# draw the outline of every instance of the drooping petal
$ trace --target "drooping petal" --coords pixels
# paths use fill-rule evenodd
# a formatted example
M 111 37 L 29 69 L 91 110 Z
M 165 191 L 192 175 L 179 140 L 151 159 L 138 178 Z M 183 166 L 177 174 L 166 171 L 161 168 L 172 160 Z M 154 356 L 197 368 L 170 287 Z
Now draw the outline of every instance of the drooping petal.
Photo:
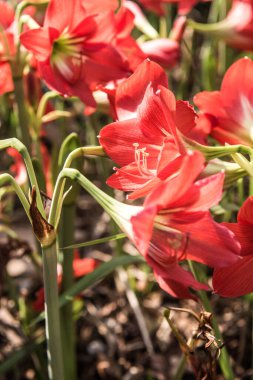
M 160 270 L 154 263 L 154 273 L 157 281 L 161 288 L 166 292 L 170 294 L 175 297 L 185 299 L 196 299 L 193 293 L 189 292 L 189 287 L 198 290 L 210 290 L 208 286 L 197 281 L 193 278 L 192 274 L 186 271 L 177 264 L 175 263 L 174 265 L 170 265 L 167 269 L 167 273 L 163 273 L 165 272 Z M 152 263 L 149 264 L 152 266 Z

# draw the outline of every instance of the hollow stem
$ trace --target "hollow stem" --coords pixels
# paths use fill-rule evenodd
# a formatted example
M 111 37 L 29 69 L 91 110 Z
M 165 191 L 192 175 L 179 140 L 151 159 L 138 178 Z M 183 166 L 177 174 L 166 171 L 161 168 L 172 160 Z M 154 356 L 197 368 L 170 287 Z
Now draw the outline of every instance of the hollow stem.
M 64 370 L 66 378 L 67 379 L 75 380 L 77 376 L 75 346 L 75 323 L 73 319 L 73 302 L 70 302 L 62 307 L 60 311 L 61 324 L 62 342 L 64 365 Z M 76 208 L 75 203 L 67 204 L 62 206 L 61 221 L 59 233 L 59 238 L 61 246 L 70 245 L 74 238 L 74 221 Z M 73 269 L 73 248 L 68 248 L 63 252 L 62 259 L 62 291 L 64 292 L 71 288 L 74 282 Z
M 15 192 L 20 200 L 30 222 L 31 222 L 31 219 L 29 211 L 30 205 L 23 191 L 16 181 L 10 174 L 6 173 L 1 175 L 0 176 L 0 186 L 4 186 L 7 183 L 11 183 L 12 186 Z
M 26 146 L 20 141 L 18 139 L 14 138 L 10 138 L 8 139 L 0 140 L 0 150 L 2 150 L 11 147 L 17 150 L 22 156 L 26 166 L 27 171 L 32 187 L 34 186 L 36 190 L 37 203 L 39 211 L 45 219 L 45 212 L 40 194 L 40 191 L 37 179 L 35 173 L 32 161 Z
M 42 246 L 43 267 L 43 271 L 45 295 L 45 307 L 46 329 L 47 348 L 48 364 L 48 372 L 50 380 L 64 380 L 64 370 L 62 353 L 61 336 L 58 293 L 57 272 L 57 251 L 56 240 L 51 246 Z

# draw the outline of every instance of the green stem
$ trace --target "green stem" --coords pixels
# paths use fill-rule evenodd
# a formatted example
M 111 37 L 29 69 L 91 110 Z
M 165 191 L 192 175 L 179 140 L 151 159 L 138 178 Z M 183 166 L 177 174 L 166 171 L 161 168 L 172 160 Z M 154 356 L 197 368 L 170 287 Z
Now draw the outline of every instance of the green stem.
M 188 148 L 191 149 L 197 150 L 203 153 L 206 159 L 207 160 L 211 160 L 215 158 L 223 157 L 227 155 L 230 155 L 238 153 L 243 154 L 249 155 L 251 158 L 253 151 L 249 146 L 243 145 L 236 145 L 214 146 L 206 146 L 198 143 L 184 136 L 184 140 Z
M 66 378 L 67 379 L 75 380 L 77 376 L 75 346 L 75 323 L 73 320 L 73 303 L 72 301 L 61 308 L 60 312 L 61 322 L 62 343 L 64 363 L 64 370 Z M 76 209 L 75 204 L 64 204 L 62 209 L 60 230 L 59 233 L 61 246 L 66 246 L 73 242 L 74 236 L 74 221 Z M 74 282 L 73 269 L 73 248 L 69 248 L 64 250 L 62 258 L 62 291 L 64 292 L 71 288 Z
M 34 186 L 36 190 L 37 202 L 38 208 L 43 217 L 45 218 L 45 212 L 40 194 L 40 191 L 37 179 L 35 173 L 32 161 L 28 151 L 26 147 L 22 142 L 15 138 L 10 138 L 8 139 L 0 140 L 0 150 L 2 150 L 11 147 L 17 150 L 22 156 L 26 166 L 28 175 L 31 183 L 32 187 Z
M 20 200 L 30 222 L 31 222 L 30 211 L 29 213 L 30 205 L 23 191 L 16 181 L 10 174 L 6 173 L 1 175 L 0 176 L 0 186 L 4 186 L 5 184 L 10 182 L 13 187 L 15 192 Z
M 51 246 L 42 246 L 43 258 L 43 272 L 44 278 L 45 300 L 46 335 L 47 341 L 48 366 L 49 380 L 64 380 L 64 371 L 62 353 L 59 307 L 59 306 L 57 275 L 57 247 L 55 241 Z
M 19 125 L 20 128 L 18 137 L 19 137 L 27 148 L 29 151 L 31 147 L 31 139 L 29 131 L 30 121 L 30 117 L 27 108 L 25 96 L 24 92 L 23 77 L 21 76 L 15 77 L 15 73 L 13 73 L 14 90 L 16 102 L 17 104 L 18 113 Z
M 231 365 L 229 355 L 227 351 L 226 347 L 222 347 L 219 359 L 219 363 L 225 379 L 228 380 L 233 380 L 235 379 L 233 371 Z M 212 313 L 212 323 L 215 334 L 216 339 L 222 341 L 222 335 L 219 329 L 218 323 L 213 312 L 212 306 L 208 297 L 205 291 L 200 290 L 198 293 L 201 300 L 206 311 Z M 191 270 L 194 276 L 198 281 L 202 282 L 206 282 L 206 276 L 200 267 L 195 263 L 191 261 L 188 261 Z

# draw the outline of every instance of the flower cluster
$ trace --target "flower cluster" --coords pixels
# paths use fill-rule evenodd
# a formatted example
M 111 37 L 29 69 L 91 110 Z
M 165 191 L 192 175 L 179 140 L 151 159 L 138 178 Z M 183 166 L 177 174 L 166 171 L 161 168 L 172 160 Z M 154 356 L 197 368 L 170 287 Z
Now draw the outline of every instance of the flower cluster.
M 191 290 L 210 289 L 210 287 L 197 281 L 187 269 L 186 260 L 193 260 L 214 268 L 213 291 L 226 296 L 241 295 L 253 290 L 253 284 L 250 278 L 251 248 L 252 199 L 248 198 L 239 212 L 237 223 L 219 223 L 212 213 L 221 200 L 228 185 L 247 173 L 253 175 L 251 150 L 253 137 L 253 63 L 250 58 L 242 58 L 230 65 L 223 78 L 220 90 L 194 92 L 193 105 L 187 100 L 177 99 L 168 82 L 168 70 L 179 66 L 182 53 L 182 41 L 194 30 L 214 36 L 234 48 L 252 50 L 252 0 L 234 0 L 225 18 L 213 24 L 201 24 L 188 19 L 196 5 L 203 6 L 204 1 L 166 0 L 141 0 L 137 1 L 97 0 L 50 0 L 44 13 L 35 9 L 44 2 L 37 0 L 25 5 L 22 1 L 15 10 L 7 2 L 0 1 L 2 12 L 0 18 L 0 94 L 9 94 L 14 90 L 17 101 L 20 124 L 24 129 L 16 136 L 21 136 L 39 162 L 39 168 L 44 170 L 44 187 L 51 196 L 54 178 L 45 125 L 59 118 L 72 116 L 70 112 L 55 109 L 49 103 L 50 98 L 62 94 L 65 98 L 78 97 L 85 106 L 84 115 L 92 114 L 103 105 L 113 120 L 99 131 L 100 148 L 117 165 L 106 183 L 113 188 L 127 192 L 128 203 L 120 203 L 105 195 L 106 201 L 100 202 L 108 212 L 126 233 L 153 270 L 159 284 L 167 292 L 180 298 L 195 297 Z M 159 17 L 166 15 L 168 4 L 174 5 L 177 16 L 171 21 L 171 32 L 158 31 L 149 23 L 145 12 L 152 11 Z M 22 185 L 28 180 L 20 154 L 10 148 L 8 152 L 15 162 L 9 169 L 16 175 L 17 184 Z M 22 85 L 26 111 L 22 110 L 18 98 Z M 229 152 L 236 163 L 218 160 Z M 44 94 L 46 84 L 53 91 L 50 95 Z M 242 271 L 246 272 L 244 284 L 239 282 Z M 138 28 L 138 38 L 131 32 Z M 246 15 L 240 23 L 240 15 Z M 247 159 L 241 152 L 248 154 Z M 26 123 L 29 130 L 25 132 Z

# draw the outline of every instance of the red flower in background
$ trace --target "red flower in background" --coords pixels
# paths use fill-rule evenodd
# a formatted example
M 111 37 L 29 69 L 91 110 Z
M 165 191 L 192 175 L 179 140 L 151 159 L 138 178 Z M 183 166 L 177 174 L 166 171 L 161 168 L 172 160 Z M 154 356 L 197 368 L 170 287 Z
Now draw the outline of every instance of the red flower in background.
M 4 1 L 0 1 L 0 6 L 1 10 L 0 17 L 0 25 L 1 29 L 0 38 L 0 96 L 7 92 L 13 91 L 13 84 L 11 68 L 9 63 L 11 58 L 15 53 L 14 36 L 13 27 L 14 17 L 15 13 L 13 7 Z
M 194 103 L 198 106 L 201 113 L 199 121 L 202 128 L 210 131 L 211 135 L 217 140 L 222 143 L 252 145 L 253 139 L 253 61 L 248 58 L 242 58 L 231 66 L 226 73 L 223 79 L 220 91 L 215 91 L 211 92 L 205 91 L 198 94 L 194 97 Z
M 61 0 L 51 0 L 48 6 L 43 27 L 39 27 L 25 32 L 21 35 L 21 42 L 27 49 L 33 52 L 39 63 L 39 68 L 42 76 L 49 86 L 63 94 L 79 96 L 88 106 L 95 107 L 95 103 L 92 93 L 98 84 L 102 84 L 112 80 L 122 78 L 128 75 L 130 69 L 129 65 L 124 56 L 117 48 L 116 39 L 116 34 L 117 30 L 115 17 L 113 10 L 117 9 L 118 4 L 116 0 L 107 0 L 106 2 L 96 1 L 89 2 Z
M 132 76 L 120 84 L 116 90 L 114 101 L 115 112 L 119 120 L 103 128 L 100 133 L 99 140 L 109 157 L 123 168 L 116 169 L 116 173 L 109 178 L 107 182 L 110 186 L 126 191 L 134 191 L 128 198 L 133 199 L 144 196 L 156 185 L 161 181 L 175 174 L 180 167 L 182 158 L 186 150 L 180 137 L 180 133 L 190 136 L 195 124 L 195 113 L 192 107 L 186 102 L 176 100 L 173 94 L 167 87 L 167 76 L 160 66 L 150 61 L 146 61 L 140 65 Z
M 224 268 L 215 269 L 213 277 L 213 285 L 215 293 L 225 297 L 238 297 L 253 292 L 253 278 L 252 274 L 253 270 L 253 236 L 252 232 L 253 226 L 253 197 L 251 196 L 245 201 L 238 214 L 237 223 L 222 223 L 234 233 L 241 245 L 241 254 L 242 258 L 232 265 Z

